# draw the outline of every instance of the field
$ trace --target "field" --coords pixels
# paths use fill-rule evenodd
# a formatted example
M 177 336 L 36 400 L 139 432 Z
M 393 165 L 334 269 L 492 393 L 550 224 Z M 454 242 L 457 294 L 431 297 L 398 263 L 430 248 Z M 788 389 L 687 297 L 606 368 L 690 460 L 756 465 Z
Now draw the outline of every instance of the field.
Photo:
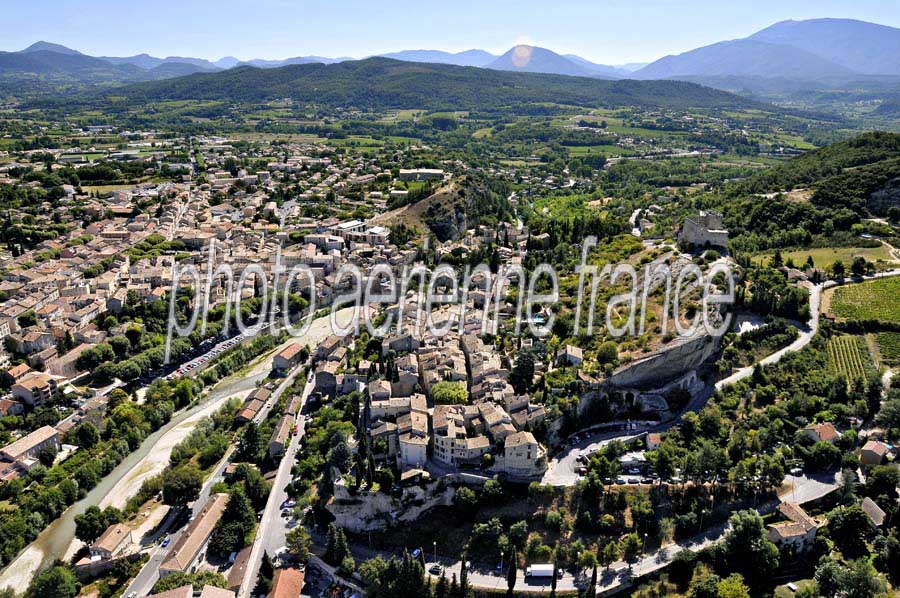
M 795 265 L 799 267 L 804 265 L 808 257 L 812 257 L 816 267 L 823 268 L 828 268 L 836 261 L 840 260 L 845 266 L 849 267 L 855 257 L 862 256 L 868 261 L 876 263 L 880 260 L 889 262 L 894 261 L 887 246 L 882 245 L 874 248 L 844 247 L 835 247 L 815 248 L 786 252 L 782 252 L 782 256 L 785 261 L 792 259 Z M 767 262 L 771 259 L 772 253 L 765 253 L 754 256 L 753 260 L 758 263 Z
M 836 288 L 830 303 L 830 309 L 837 317 L 849 319 L 867 319 L 891 322 L 900 322 L 900 278 L 892 277 Z
M 828 345 L 829 360 L 831 368 L 844 375 L 851 382 L 856 379 L 865 378 L 866 374 L 865 362 L 863 358 L 863 352 L 865 348 L 861 343 L 861 338 L 847 335 L 839 335 L 829 340 Z
M 883 363 L 887 365 L 900 365 L 900 333 L 896 332 L 882 332 L 877 334 L 876 338 L 879 351 Z

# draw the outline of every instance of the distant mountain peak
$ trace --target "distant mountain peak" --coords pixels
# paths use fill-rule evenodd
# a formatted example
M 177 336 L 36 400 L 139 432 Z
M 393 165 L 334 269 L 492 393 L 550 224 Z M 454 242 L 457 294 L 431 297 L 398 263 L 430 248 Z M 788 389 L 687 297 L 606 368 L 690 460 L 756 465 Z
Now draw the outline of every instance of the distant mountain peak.
M 41 51 L 46 51 L 68 55 L 83 55 L 77 51 L 62 45 L 44 41 L 39 41 L 32 44 L 19 52 L 24 53 L 31 53 Z
M 521 44 L 515 46 L 494 61 L 486 65 L 486 67 L 497 70 L 520 71 L 524 72 L 557 74 L 575 76 L 589 77 L 595 74 L 586 66 L 566 57 L 547 49 L 535 46 Z

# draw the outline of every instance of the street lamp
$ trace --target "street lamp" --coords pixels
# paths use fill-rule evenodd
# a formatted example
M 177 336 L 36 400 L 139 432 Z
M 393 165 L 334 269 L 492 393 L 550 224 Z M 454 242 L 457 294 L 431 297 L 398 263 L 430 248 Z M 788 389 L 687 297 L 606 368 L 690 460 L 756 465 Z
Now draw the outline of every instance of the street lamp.
M 434 556 L 434 562 L 436 563 L 438 562 L 436 545 L 437 545 L 436 539 L 434 542 L 433 540 Z

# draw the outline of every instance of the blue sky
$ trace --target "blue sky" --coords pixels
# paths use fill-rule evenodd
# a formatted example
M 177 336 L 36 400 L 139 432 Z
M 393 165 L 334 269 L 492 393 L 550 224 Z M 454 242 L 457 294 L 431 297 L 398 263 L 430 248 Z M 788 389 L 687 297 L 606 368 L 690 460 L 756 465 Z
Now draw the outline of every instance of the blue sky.
M 713 42 L 745 36 L 779 20 L 825 17 L 854 18 L 900 27 L 900 3 L 895 0 L 561 0 L 444 0 L 440 2 L 393 0 L 6 0 L 0 10 L 0 50 L 18 50 L 40 39 L 66 45 L 88 54 L 121 56 L 145 52 L 158 56 L 177 55 L 216 59 L 229 54 L 242 58 L 282 58 L 300 55 L 349 56 L 358 57 L 403 49 L 438 49 L 454 51 L 479 47 L 499 54 L 518 42 L 540 45 L 562 53 L 576 53 L 594 61 L 609 64 L 651 60 Z

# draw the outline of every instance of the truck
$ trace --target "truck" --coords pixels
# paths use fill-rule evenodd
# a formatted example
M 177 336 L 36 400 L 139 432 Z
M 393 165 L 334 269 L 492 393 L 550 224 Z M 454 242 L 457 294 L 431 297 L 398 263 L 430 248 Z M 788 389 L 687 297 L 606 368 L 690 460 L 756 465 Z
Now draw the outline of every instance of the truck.
M 554 564 L 534 564 L 526 568 L 526 578 L 545 578 L 552 577 L 554 573 Z

